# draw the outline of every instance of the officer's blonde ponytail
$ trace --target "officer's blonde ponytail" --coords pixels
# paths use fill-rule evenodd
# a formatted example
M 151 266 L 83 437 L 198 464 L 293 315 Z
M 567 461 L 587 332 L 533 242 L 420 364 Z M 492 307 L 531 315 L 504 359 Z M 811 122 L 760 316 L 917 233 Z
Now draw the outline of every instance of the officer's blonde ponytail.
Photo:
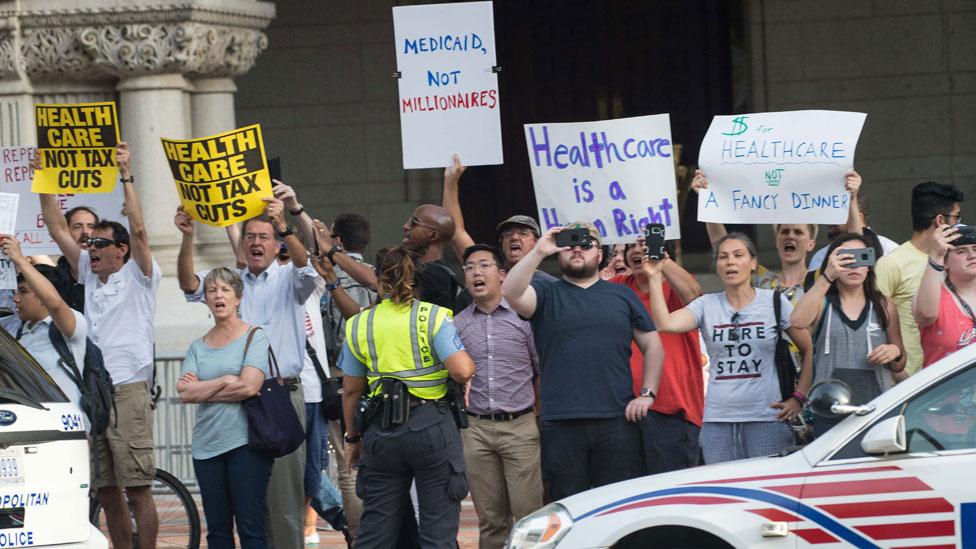
M 416 297 L 417 284 L 416 277 L 418 268 L 416 253 L 402 246 L 388 246 L 377 252 L 377 282 L 378 292 L 381 297 L 400 305 L 409 305 Z

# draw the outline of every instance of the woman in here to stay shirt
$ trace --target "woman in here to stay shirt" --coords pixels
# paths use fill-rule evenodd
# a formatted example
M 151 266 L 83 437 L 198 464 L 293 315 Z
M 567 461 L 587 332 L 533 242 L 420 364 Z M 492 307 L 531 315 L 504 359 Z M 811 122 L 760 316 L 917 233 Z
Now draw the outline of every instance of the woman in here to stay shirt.
M 789 320 L 792 308 L 788 300 L 781 295 L 781 327 L 800 348 L 803 364 L 794 396 L 781 400 L 774 358 L 776 335 L 773 305 L 774 291 L 752 288 L 750 275 L 757 267 L 757 254 L 752 240 L 740 233 L 731 233 L 716 243 L 716 270 L 726 289 L 722 292 L 704 295 L 678 311 L 668 312 L 662 287 L 661 261 L 643 261 L 642 268 L 648 275 L 652 318 L 660 332 L 684 332 L 698 327 L 702 330 L 710 360 L 710 384 L 706 399 L 700 441 L 706 464 L 773 454 L 782 451 L 793 443 L 792 432 L 787 422 L 797 416 L 812 380 L 812 343 L 808 331 L 790 327 Z
M 959 233 L 959 228 L 943 225 L 933 233 L 934 244 L 914 302 L 913 312 L 921 333 L 921 344 L 924 355 L 924 368 L 944 357 L 976 341 L 976 250 L 976 235 Z

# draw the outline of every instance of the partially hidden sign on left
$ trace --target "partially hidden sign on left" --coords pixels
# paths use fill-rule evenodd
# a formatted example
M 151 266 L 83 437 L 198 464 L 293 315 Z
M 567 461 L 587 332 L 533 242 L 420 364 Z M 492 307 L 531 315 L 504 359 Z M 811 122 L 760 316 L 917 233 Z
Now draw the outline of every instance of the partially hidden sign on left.
M 35 122 L 37 133 L 37 140 L 42 169 L 35 172 L 31 192 L 45 194 L 58 194 L 109 193 L 114 189 L 118 175 L 118 167 L 116 159 L 116 146 L 119 140 L 117 112 L 115 102 L 63 104 L 35 104 Z
M 179 196 L 186 212 L 196 221 L 216 227 L 225 227 L 260 215 L 264 212 L 266 203 L 261 199 L 272 196 L 272 185 L 267 166 L 260 125 L 256 124 L 213 136 L 189 140 L 161 139 L 166 157 L 169 162 Z

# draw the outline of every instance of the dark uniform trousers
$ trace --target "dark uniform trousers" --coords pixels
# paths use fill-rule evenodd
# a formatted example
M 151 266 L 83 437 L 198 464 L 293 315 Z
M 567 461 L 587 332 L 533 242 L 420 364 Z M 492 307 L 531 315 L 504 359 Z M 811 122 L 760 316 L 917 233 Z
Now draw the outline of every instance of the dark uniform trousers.
M 410 486 L 415 479 L 420 509 L 419 540 L 424 549 L 433 548 L 456 549 L 459 524 L 460 505 L 468 490 L 460 433 L 446 406 L 429 403 L 412 407 L 408 422 L 385 432 L 377 425 L 371 425 L 363 435 L 364 446 L 357 479 L 357 495 L 363 500 L 363 513 L 355 545 L 357 549 L 388 549 L 397 545 L 404 509 L 410 507 Z

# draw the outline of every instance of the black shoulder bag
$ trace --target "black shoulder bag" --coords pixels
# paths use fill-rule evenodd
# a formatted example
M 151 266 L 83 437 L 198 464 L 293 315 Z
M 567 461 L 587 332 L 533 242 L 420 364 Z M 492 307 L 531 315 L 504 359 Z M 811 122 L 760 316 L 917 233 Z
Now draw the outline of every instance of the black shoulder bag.
M 242 402 L 248 419 L 248 446 L 254 451 L 275 458 L 286 456 L 299 448 L 305 439 L 305 433 L 298 416 L 291 402 L 290 390 L 284 384 L 273 350 L 269 346 L 269 363 L 271 376 L 265 380 L 258 394 Z M 246 342 L 242 364 L 247 355 L 247 350 L 257 328 L 252 328 Z

